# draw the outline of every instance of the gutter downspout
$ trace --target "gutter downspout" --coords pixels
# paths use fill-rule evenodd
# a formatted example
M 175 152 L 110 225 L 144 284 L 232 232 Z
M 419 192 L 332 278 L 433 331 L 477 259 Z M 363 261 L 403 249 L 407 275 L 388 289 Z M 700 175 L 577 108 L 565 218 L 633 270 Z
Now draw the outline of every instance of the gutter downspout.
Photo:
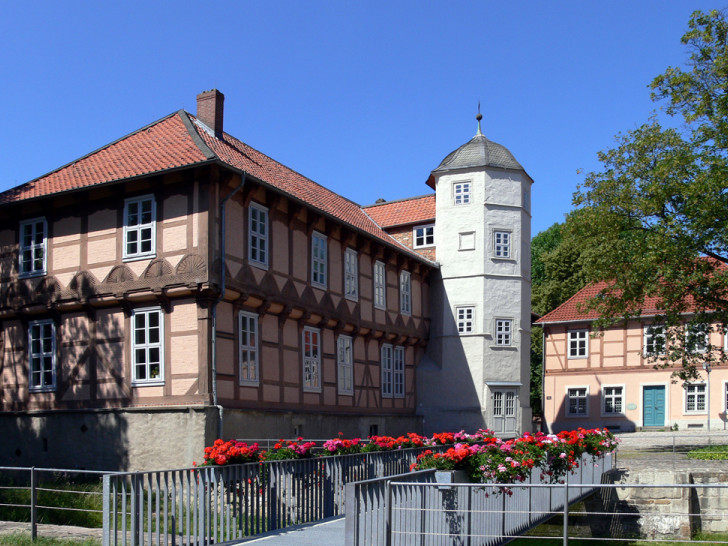
M 228 200 L 243 188 L 246 181 L 246 176 L 245 172 L 241 172 L 241 183 L 228 194 L 220 203 L 220 222 L 221 252 L 221 282 L 220 295 L 213 301 L 211 312 L 212 316 L 211 351 L 211 372 L 213 404 L 218 410 L 218 438 L 222 438 L 223 428 L 223 407 L 218 403 L 217 384 L 217 354 L 216 350 L 217 308 L 219 302 L 223 300 L 226 288 L 226 268 L 225 268 L 226 234 L 225 227 L 226 221 L 225 206 Z

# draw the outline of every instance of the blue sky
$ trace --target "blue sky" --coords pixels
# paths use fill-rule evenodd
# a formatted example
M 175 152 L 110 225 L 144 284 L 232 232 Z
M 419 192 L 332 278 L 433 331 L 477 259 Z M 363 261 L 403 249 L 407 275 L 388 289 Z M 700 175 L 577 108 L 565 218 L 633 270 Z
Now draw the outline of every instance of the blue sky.
M 225 93 L 225 130 L 262 152 L 360 204 L 370 204 L 380 197 L 391 200 L 429 193 L 424 181 L 444 157 L 475 134 L 478 100 L 483 112 L 485 136 L 508 147 L 533 178 L 533 235 L 560 220 L 571 208 L 571 197 L 586 172 L 600 168 L 595 153 L 614 144 L 613 136 L 642 124 L 658 105 L 650 102 L 647 84 L 670 65 L 683 65 L 689 52 L 679 43 L 692 11 L 724 7 L 701 1 L 416 1 L 318 2 L 262 0 L 230 2 L 4 2 L 0 4 L 0 103 L 4 105 L 0 133 L 0 191 L 31 180 L 178 109 L 196 110 L 195 94 L 214 87 Z

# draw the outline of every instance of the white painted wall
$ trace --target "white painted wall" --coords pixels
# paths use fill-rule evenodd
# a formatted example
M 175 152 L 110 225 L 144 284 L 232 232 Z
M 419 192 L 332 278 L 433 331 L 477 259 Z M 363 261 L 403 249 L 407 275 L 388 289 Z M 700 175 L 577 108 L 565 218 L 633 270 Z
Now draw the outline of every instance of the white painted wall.
M 425 432 L 493 427 L 489 416 L 492 383 L 517 385 L 519 401 L 517 433 L 531 430 L 531 411 L 529 405 L 530 302 L 530 189 L 532 182 L 525 173 L 492 168 L 479 168 L 436 173 L 436 240 L 441 279 L 432 278 L 432 322 L 427 357 L 418 369 L 418 408 L 424 418 Z M 472 334 L 459 334 L 456 325 L 456 306 L 475 305 L 475 326 Z M 510 347 L 495 347 L 495 318 L 513 319 L 513 341 Z M 511 235 L 511 258 L 505 259 L 494 257 L 494 230 L 508 231 Z M 471 182 L 471 203 L 454 205 L 453 183 Z M 466 249 L 460 248 L 464 239 L 473 244 Z

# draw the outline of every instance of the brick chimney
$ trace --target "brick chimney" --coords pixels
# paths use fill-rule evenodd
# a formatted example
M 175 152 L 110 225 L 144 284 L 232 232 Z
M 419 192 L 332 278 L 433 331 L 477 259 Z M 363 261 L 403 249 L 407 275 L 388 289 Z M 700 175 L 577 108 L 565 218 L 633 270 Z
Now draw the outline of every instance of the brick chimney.
M 211 129 L 218 136 L 223 133 L 223 111 L 224 95 L 216 89 L 212 89 L 201 93 L 197 95 L 197 118 Z

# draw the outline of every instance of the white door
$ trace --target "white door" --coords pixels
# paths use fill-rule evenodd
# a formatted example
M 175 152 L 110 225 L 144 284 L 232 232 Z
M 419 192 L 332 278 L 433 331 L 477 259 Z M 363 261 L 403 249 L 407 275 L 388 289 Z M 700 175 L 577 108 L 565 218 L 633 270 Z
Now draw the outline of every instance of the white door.
M 516 432 L 517 418 L 517 391 L 512 389 L 493 389 L 491 396 L 491 420 L 493 432 L 500 434 L 508 434 Z

